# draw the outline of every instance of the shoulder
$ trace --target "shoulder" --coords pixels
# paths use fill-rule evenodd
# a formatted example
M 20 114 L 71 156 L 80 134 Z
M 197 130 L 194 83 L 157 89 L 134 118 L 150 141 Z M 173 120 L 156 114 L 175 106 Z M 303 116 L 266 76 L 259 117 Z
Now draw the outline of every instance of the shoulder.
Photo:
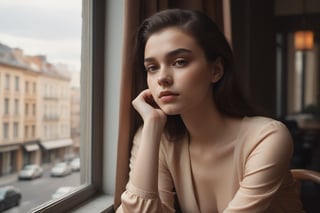
M 286 126 L 281 122 L 277 120 L 271 118 L 259 116 L 254 116 L 256 117 L 245 117 L 243 121 L 242 130 L 241 128 L 242 134 L 246 134 L 254 136 L 256 136 L 273 132 L 276 132 L 288 134 L 289 132 Z
M 273 123 L 271 124 L 276 123 L 278 124 L 282 122 L 279 121 L 268 117 L 260 116 L 253 116 L 251 117 L 245 117 L 244 119 L 244 123 L 247 125 L 254 125 L 254 126 L 258 125 L 259 127 L 267 125 Z
M 281 122 L 272 118 L 257 116 L 255 117 L 245 117 L 240 131 L 238 145 L 241 149 L 245 151 L 250 152 L 257 146 L 262 143 L 264 143 L 270 146 L 275 145 L 279 147 L 285 147 L 289 148 L 293 145 L 292 140 L 290 133 L 285 125 Z

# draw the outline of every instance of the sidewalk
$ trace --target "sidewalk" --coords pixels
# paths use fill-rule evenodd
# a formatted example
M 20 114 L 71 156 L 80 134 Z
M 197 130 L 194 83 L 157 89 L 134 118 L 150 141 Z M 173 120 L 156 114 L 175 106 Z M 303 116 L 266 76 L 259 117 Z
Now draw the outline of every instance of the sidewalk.
M 4 186 L 8 185 L 13 182 L 16 182 L 18 178 L 18 173 L 14 173 L 14 174 L 5 175 L 0 177 L 0 185 L 1 187 Z

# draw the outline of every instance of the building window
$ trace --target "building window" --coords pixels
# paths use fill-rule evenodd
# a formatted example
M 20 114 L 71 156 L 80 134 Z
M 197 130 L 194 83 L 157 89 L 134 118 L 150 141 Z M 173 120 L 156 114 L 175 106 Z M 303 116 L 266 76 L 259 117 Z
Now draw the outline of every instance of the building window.
M 33 94 L 36 94 L 36 84 L 37 83 L 33 82 Z
M 32 137 L 35 138 L 36 136 L 36 129 L 35 125 L 32 125 Z
M 13 125 L 13 138 L 18 138 L 19 136 L 19 123 L 18 122 L 14 122 Z
M 29 129 L 27 125 L 25 127 L 25 134 L 24 134 L 26 139 L 27 138 L 29 137 L 28 131 L 29 133 Z
M 45 125 L 43 129 L 44 139 L 47 139 L 48 135 L 47 130 L 47 126 Z
M 11 75 L 7 74 L 5 76 L 5 89 L 9 90 L 10 88 L 10 76 Z
M 29 104 L 27 102 L 25 105 L 25 116 L 28 116 L 29 112 Z
M 15 115 L 19 115 L 19 99 L 15 99 L 14 104 L 14 113 Z
M 36 114 L 36 105 L 35 102 L 32 106 L 32 113 L 34 117 Z
M 4 123 L 3 124 L 3 139 L 8 139 L 9 137 L 9 124 L 10 123 L 6 122 Z
M 7 115 L 9 114 L 9 107 L 10 109 L 9 104 L 9 98 L 5 98 L 4 101 L 4 114 Z
M 29 92 L 29 82 L 27 80 L 25 83 L 25 91 L 27 95 Z
M 19 91 L 20 84 L 20 80 L 19 76 L 16 76 L 15 79 L 15 91 Z

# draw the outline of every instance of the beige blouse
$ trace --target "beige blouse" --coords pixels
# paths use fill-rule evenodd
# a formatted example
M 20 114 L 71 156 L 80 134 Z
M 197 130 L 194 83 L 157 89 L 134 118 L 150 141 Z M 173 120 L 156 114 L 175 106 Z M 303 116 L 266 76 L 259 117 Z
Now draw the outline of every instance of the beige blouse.
M 116 213 L 125 212 L 144 212 L 148 213 L 159 212 L 176 212 L 173 197 L 177 196 L 182 213 L 213 212 L 233 213 L 267 212 L 274 213 L 286 212 L 293 213 L 303 212 L 296 185 L 289 170 L 290 162 L 293 150 L 293 145 L 291 137 L 286 127 L 278 121 L 263 117 L 245 117 L 242 121 L 240 132 L 235 142 L 223 149 L 222 153 L 212 157 L 202 168 L 206 168 L 205 172 L 210 172 L 210 181 L 204 178 L 200 185 L 195 184 L 193 178 L 194 171 L 197 175 L 205 170 L 193 167 L 190 160 L 189 143 L 187 139 L 179 142 L 169 142 L 162 136 L 159 157 L 159 167 L 158 192 L 145 191 L 134 186 L 129 178 L 126 190 L 121 197 L 121 204 Z M 135 134 L 130 163 L 130 168 L 132 171 L 139 144 L 141 130 Z M 205 202 L 197 199 L 208 195 L 210 191 L 210 198 L 210 202 Z

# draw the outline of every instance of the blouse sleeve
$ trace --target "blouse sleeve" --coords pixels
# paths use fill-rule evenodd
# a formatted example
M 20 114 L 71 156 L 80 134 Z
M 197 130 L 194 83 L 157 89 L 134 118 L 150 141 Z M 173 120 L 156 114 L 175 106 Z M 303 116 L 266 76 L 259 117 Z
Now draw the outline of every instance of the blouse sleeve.
M 251 138 L 247 140 L 257 140 L 257 142 L 246 158 L 243 167 L 243 178 L 240 183 L 240 187 L 232 200 L 224 211 L 224 213 L 265 212 L 269 207 L 274 196 L 280 187 L 284 179 L 287 175 L 293 150 L 293 145 L 291 137 L 287 129 L 282 123 L 276 121 L 271 123 L 261 130 L 261 131 L 256 137 L 258 138 Z
M 162 150 L 160 146 L 159 161 L 159 173 L 158 184 L 159 192 L 148 192 L 136 187 L 131 180 L 131 174 L 134 167 L 136 156 L 139 149 L 139 144 L 141 136 L 141 127 L 137 132 L 134 138 L 133 142 L 133 146 L 131 150 L 130 166 L 129 180 L 127 184 L 126 189 L 121 196 L 121 204 L 116 211 L 118 213 L 127 213 L 140 212 L 151 213 L 155 212 L 159 213 L 164 212 L 175 212 L 174 205 L 174 198 L 173 185 L 171 177 L 165 162 Z M 145 173 L 140 175 L 146 175 Z

